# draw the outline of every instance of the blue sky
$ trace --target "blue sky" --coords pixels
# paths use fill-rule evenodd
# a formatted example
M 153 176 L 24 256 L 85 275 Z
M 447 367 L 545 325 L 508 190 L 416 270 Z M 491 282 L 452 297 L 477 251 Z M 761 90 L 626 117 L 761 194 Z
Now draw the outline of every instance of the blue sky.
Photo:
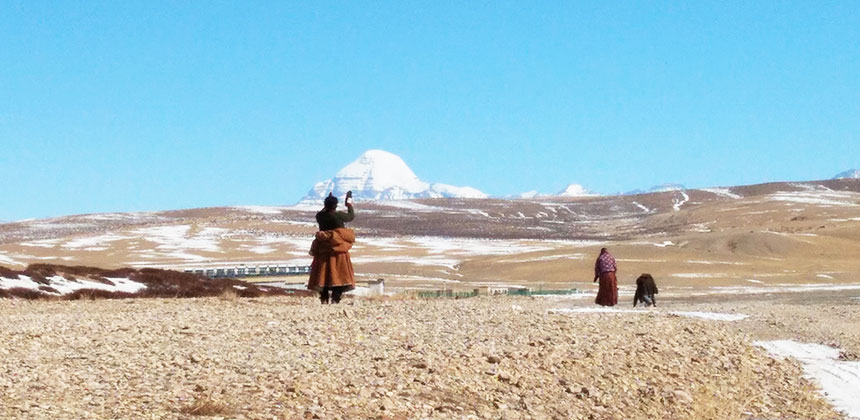
M 94 212 L 152 210 L 239 204 L 291 204 L 367 149 L 383 149 L 400 155 L 424 181 L 473 186 L 495 196 L 534 190 L 552 193 L 573 182 L 605 194 L 671 182 L 697 187 L 829 178 L 839 171 L 860 166 L 860 10 L 856 1 L 690 2 L 361 2 L 124 2 L 0 1 L 0 221 Z

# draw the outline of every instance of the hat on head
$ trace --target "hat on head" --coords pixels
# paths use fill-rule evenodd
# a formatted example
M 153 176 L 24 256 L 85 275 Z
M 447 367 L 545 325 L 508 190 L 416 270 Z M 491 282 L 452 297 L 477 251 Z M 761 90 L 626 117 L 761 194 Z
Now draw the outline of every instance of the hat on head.
M 338 203 L 338 198 L 336 197 L 330 192 L 330 194 L 324 200 L 324 204 L 325 208 L 336 208 L 336 207 Z

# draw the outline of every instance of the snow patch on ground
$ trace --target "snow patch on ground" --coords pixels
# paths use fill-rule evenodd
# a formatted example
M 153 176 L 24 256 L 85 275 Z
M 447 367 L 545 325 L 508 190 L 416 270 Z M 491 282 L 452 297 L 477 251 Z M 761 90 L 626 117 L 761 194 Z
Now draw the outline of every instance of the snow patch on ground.
M 802 192 L 781 192 L 770 195 L 769 199 L 773 201 L 780 201 L 794 203 L 811 204 L 823 206 L 829 206 L 846 207 L 857 206 L 858 195 L 853 193 L 841 192 L 804 191 Z
M 78 279 L 74 281 L 66 279 L 61 276 L 56 276 L 48 277 L 49 284 L 46 285 L 33 281 L 29 276 L 19 275 L 18 278 L 0 278 L 0 289 L 22 288 L 34 290 L 39 290 L 39 287 L 46 286 L 53 288 L 61 295 L 69 294 L 77 290 L 86 289 L 92 289 L 103 290 L 113 292 L 120 292 L 135 293 L 145 288 L 144 284 L 132 281 L 126 278 L 108 278 L 114 285 L 83 279 Z
M 462 256 L 501 255 L 517 254 L 531 252 L 548 251 L 554 249 L 547 241 L 515 241 L 435 237 L 406 238 L 404 241 L 410 249 L 424 249 L 430 254 L 448 254 Z
M 466 211 L 470 214 L 483 216 L 489 218 L 493 218 L 489 214 L 481 210 L 473 209 L 467 209 Z
M 646 213 L 650 212 L 651 210 L 647 207 L 635 201 L 631 203 L 633 204 L 641 209 Z
M 771 355 L 778 358 L 792 357 L 801 362 L 806 376 L 816 382 L 821 388 L 825 397 L 838 409 L 854 419 L 860 418 L 860 362 L 839 360 L 839 349 L 818 344 L 810 343 L 803 343 L 791 340 L 778 340 L 774 341 L 758 341 L 753 343 L 763 348 Z
M 249 212 L 254 213 L 264 214 L 271 215 L 277 215 L 282 213 L 283 207 L 268 206 L 250 205 L 246 205 L 242 206 L 236 206 L 232 208 Z
M 26 264 L 20 262 L 14 259 L 2 252 L 0 252 L 0 264 L 4 264 L 16 266 L 25 266 Z
M 419 211 L 428 211 L 428 212 L 445 210 L 443 208 L 416 203 L 411 201 L 403 200 L 393 200 L 389 201 L 380 201 L 375 203 L 378 205 L 388 207 L 396 208 Z
M 727 188 L 702 188 L 701 191 L 709 192 L 716 195 L 734 199 L 739 199 L 743 197 L 739 195 L 734 193 L 733 193 Z
M 249 251 L 250 251 L 257 254 L 266 254 L 271 253 L 276 251 L 276 249 L 268 246 L 263 245 L 265 246 L 259 246 L 250 248 Z
M 759 294 L 782 293 L 801 293 L 811 291 L 833 291 L 860 290 L 860 284 L 776 284 L 776 285 L 760 287 L 752 286 L 733 286 L 713 287 L 705 293 L 692 293 L 691 296 L 696 296 L 718 294 Z M 760 282 L 757 280 L 745 280 L 749 282 Z
M 498 263 L 517 263 L 534 262 L 549 261 L 561 259 L 583 259 L 587 255 L 580 253 L 576 253 L 572 254 L 567 254 L 553 255 L 543 256 L 537 257 L 527 258 L 505 259 L 496 261 Z
M 45 239 L 41 240 L 26 242 L 19 243 L 19 245 L 29 247 L 53 248 L 62 241 L 59 239 Z
M 667 314 L 686 317 L 710 320 L 731 322 L 743 320 L 749 315 L 741 314 L 713 313 L 711 312 L 687 312 L 679 311 L 663 312 L 652 309 L 621 309 L 602 307 L 586 307 L 584 308 L 566 308 L 550 309 L 550 313 L 564 314 L 593 313 L 644 313 Z
M 433 257 L 390 256 L 364 257 L 356 254 L 350 258 L 354 264 L 383 263 L 399 263 L 423 266 L 442 266 L 454 270 L 456 265 L 461 263 L 461 260 L 445 258 Z
M 727 274 L 723 273 L 674 273 L 669 276 L 679 278 L 723 278 L 732 277 Z
M 214 252 L 220 251 L 218 240 L 220 236 L 227 232 L 227 229 L 211 227 L 204 228 L 195 235 L 188 236 L 192 226 L 186 225 L 171 225 L 145 228 L 134 230 L 132 233 L 140 235 L 147 240 L 158 244 L 156 248 L 166 250 L 194 250 Z
M 674 211 L 680 211 L 681 206 L 686 203 L 690 200 L 690 197 L 683 191 L 679 191 L 683 198 L 679 199 L 677 198 L 673 198 L 673 205 Z
M 680 316 L 710 320 L 733 322 L 742 320 L 748 318 L 750 315 L 742 314 L 729 314 L 723 313 L 701 312 L 672 311 L 671 314 Z
M 81 237 L 72 239 L 66 242 L 61 246 L 64 248 L 71 249 L 96 250 L 104 250 L 103 245 L 108 242 L 111 242 L 128 239 L 131 237 L 113 234 L 105 234 L 105 235 L 86 237 Z
M 738 262 L 720 261 L 716 261 L 694 260 L 690 260 L 686 262 L 692 264 L 716 265 L 749 265 L 746 263 Z

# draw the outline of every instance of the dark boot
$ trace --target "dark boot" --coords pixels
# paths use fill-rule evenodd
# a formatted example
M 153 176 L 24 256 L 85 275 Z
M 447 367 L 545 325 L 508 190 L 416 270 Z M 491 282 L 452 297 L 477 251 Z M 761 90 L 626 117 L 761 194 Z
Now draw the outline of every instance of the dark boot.
M 320 293 L 320 300 L 322 304 L 328 304 L 329 302 L 329 289 L 327 288 L 323 288 L 323 289 Z
M 337 288 L 333 290 L 332 289 L 332 293 L 331 300 L 333 304 L 336 304 L 340 302 L 342 297 L 343 290 L 341 288 Z

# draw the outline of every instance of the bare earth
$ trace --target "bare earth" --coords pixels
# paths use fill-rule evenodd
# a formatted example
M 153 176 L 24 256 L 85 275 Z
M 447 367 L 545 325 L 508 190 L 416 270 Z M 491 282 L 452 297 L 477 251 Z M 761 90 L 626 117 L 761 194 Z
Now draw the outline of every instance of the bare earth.
M 839 347 L 844 360 L 859 360 L 860 340 L 860 180 L 831 180 L 664 192 L 626 196 L 516 200 L 433 199 L 390 203 L 357 203 L 357 242 L 351 253 L 359 282 L 384 277 L 387 292 L 448 288 L 462 291 L 490 285 L 586 290 L 578 299 L 480 298 L 461 300 L 351 300 L 354 304 L 323 308 L 313 299 L 279 298 L 134 299 L 61 302 L 0 299 L 0 419 L 113 419 L 218 417 L 244 419 L 342 418 L 807 419 L 841 418 L 803 376 L 796 361 L 771 359 L 753 341 L 784 338 Z M 48 263 L 104 267 L 158 267 L 176 269 L 308 264 L 315 206 L 245 206 L 140 213 L 79 215 L 0 224 L 0 265 L 18 271 L 32 263 Z M 555 308 L 593 307 L 593 260 L 602 246 L 609 247 L 618 261 L 622 307 L 629 308 L 635 278 L 644 271 L 654 275 L 660 288 L 659 308 L 642 313 L 562 314 L 548 312 Z M 750 315 L 736 323 L 671 316 L 669 311 L 706 311 Z M 307 278 L 297 275 L 286 280 L 300 284 Z
M 2 300 L 0 308 L 0 419 L 129 419 L 234 418 L 239 419 L 354 418 L 715 419 L 842 419 L 802 376 L 800 367 L 792 360 L 774 360 L 750 343 L 776 322 L 773 335 L 796 333 L 794 319 L 816 314 L 809 337 L 842 337 L 838 343 L 856 349 L 857 337 L 839 335 L 849 327 L 827 329 L 829 321 L 857 317 L 857 306 L 831 304 L 823 297 L 818 306 L 776 303 L 791 316 L 770 315 L 773 302 L 726 304 L 707 302 L 678 303 L 668 299 L 655 310 L 633 314 L 554 314 L 552 308 L 589 306 L 588 301 L 506 297 L 427 301 L 405 300 L 349 300 L 349 304 L 322 306 L 313 299 L 271 297 L 255 299 L 144 299 L 61 302 Z M 676 317 L 665 311 L 682 309 L 747 312 L 751 319 L 734 323 Z

